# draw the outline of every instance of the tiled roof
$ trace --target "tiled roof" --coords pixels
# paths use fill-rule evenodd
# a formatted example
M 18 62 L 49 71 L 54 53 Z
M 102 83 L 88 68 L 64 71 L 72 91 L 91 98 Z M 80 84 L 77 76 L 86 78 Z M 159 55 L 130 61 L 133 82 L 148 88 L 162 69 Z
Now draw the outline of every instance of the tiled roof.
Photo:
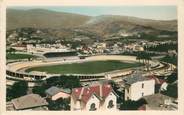
M 21 109 L 25 109 L 37 107 L 48 105 L 47 101 L 38 95 L 36 94 L 28 94 L 30 95 L 26 95 L 12 100 L 13 106 L 14 104 L 15 109 L 20 110 Z
M 60 88 L 53 86 L 51 87 L 45 91 L 45 93 L 51 96 L 52 96 L 60 92 L 62 92 L 70 94 L 71 92 L 72 91 L 68 88 L 62 89 L 64 88 Z
M 60 89 L 57 87 L 53 86 L 51 87 L 45 91 L 45 93 L 51 96 L 52 96 L 60 92 Z
M 84 87 L 76 88 L 72 90 L 72 96 L 73 96 L 75 100 L 80 100 L 85 103 L 87 103 L 90 98 L 93 94 L 97 96 L 97 97 L 101 99 L 105 99 L 110 93 L 111 92 L 113 91 L 111 85 L 107 84 L 103 85 L 99 85 L 88 87 Z M 99 93 L 101 92 L 101 94 Z M 101 88 L 101 91 L 100 90 Z
M 130 77 L 123 78 L 123 81 L 127 84 L 131 85 L 132 84 L 140 81 L 144 81 L 149 80 L 149 78 L 142 76 L 128 76 Z
M 71 92 L 72 91 L 68 88 L 63 88 L 65 89 L 61 88 L 60 91 L 66 93 L 70 94 Z

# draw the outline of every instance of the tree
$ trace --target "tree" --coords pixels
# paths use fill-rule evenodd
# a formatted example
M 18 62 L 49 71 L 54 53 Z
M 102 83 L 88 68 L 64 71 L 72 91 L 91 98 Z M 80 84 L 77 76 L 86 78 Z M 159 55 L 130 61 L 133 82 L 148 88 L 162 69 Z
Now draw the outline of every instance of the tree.
M 69 98 L 65 99 L 61 98 L 55 101 L 53 101 L 49 99 L 47 99 L 47 101 L 49 104 L 48 108 L 50 109 L 48 110 L 66 110 L 64 111 L 69 110 L 70 110 L 70 104 L 69 106 L 70 102 L 70 99 Z
M 116 92 L 119 87 L 118 86 L 115 82 L 116 81 L 110 80 L 109 83 L 112 87 L 115 92 Z
M 142 59 L 144 65 L 146 61 L 146 57 L 147 53 L 145 52 L 141 51 L 137 53 L 137 55 L 136 59 L 139 60 L 139 63 Z
M 63 88 L 68 88 L 72 89 L 73 88 L 80 87 L 81 86 L 79 78 L 78 78 L 74 76 L 62 76 L 64 77 L 60 77 L 61 79 L 61 83 L 63 84 L 61 84 Z
M 143 60 L 143 63 L 147 65 L 146 66 L 147 70 L 149 70 L 150 63 L 149 63 L 151 59 L 152 61 L 151 57 L 151 54 L 150 53 L 142 52 L 138 52 L 136 59 L 139 60 L 140 63 L 140 60 Z
M 46 96 L 45 92 L 46 88 L 42 85 L 43 86 L 34 86 L 32 90 L 32 91 L 34 94 L 38 94 L 42 97 L 45 97 Z
M 161 93 L 170 97 L 177 98 L 178 98 L 178 84 L 176 83 L 174 84 L 170 84 L 167 86 L 167 90 L 166 91 L 162 91 Z
M 143 105 L 147 104 L 146 100 L 142 98 L 136 101 L 128 100 L 121 104 L 120 106 L 120 110 L 136 110 Z
M 140 63 L 141 57 L 140 53 L 139 51 L 136 57 L 136 60 L 139 60 Z
M 10 90 L 9 88 L 9 94 L 10 96 L 11 94 L 12 98 L 16 98 L 27 94 L 28 87 L 28 83 L 25 81 L 17 81 L 19 82 L 15 82 L 12 86 Z
M 63 87 L 64 88 L 68 88 L 72 89 L 73 88 L 80 87 L 81 86 L 80 81 L 77 77 L 73 76 L 54 76 L 56 77 L 52 77 L 46 80 L 47 84 L 46 82 L 48 88 L 52 86 Z
M 148 71 L 150 66 L 150 65 L 149 61 L 152 60 L 150 54 L 146 53 L 145 52 L 144 58 L 147 62 L 147 67 L 146 65 L 147 69 Z
M 120 106 L 120 110 L 137 110 L 137 106 L 135 101 L 127 100 L 129 101 L 126 101 L 122 104 Z
M 178 81 L 178 77 L 177 72 L 175 72 L 173 73 L 166 78 L 166 82 L 170 84 L 176 81 L 177 79 Z
M 9 48 L 8 50 L 7 48 L 7 52 L 11 54 L 11 53 L 15 53 L 17 51 L 13 48 Z
M 6 89 L 6 101 L 11 101 L 12 97 L 13 99 L 13 93 L 12 95 L 11 89 L 12 88 L 8 87 Z
M 171 56 L 167 55 L 160 60 L 163 61 L 167 63 L 167 64 L 170 63 L 176 65 L 177 65 L 177 56 Z

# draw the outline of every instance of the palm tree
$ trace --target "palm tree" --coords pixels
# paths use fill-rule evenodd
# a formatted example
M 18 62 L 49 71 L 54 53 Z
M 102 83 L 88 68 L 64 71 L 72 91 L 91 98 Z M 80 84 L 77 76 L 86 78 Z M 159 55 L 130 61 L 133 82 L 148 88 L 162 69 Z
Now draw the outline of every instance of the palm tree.
M 139 60 L 139 63 L 142 59 L 143 61 L 143 65 L 144 63 L 144 56 L 143 52 L 138 52 L 136 59 L 137 60 Z
M 147 61 L 146 65 L 147 64 L 146 68 L 147 66 L 147 70 L 149 70 L 150 63 L 149 63 L 151 59 L 152 61 L 150 54 L 149 53 L 145 53 L 144 57 L 145 61 Z
M 141 57 L 140 53 L 138 53 L 136 57 L 136 60 L 140 60 L 139 61 L 140 64 Z

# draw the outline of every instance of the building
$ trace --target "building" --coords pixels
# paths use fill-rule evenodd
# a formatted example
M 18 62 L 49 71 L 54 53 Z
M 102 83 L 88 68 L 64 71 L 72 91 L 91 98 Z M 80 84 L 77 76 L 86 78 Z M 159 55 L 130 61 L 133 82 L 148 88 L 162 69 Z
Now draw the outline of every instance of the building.
M 159 91 L 161 90 L 166 90 L 167 88 L 167 84 L 165 79 L 157 77 L 157 76 L 152 75 L 150 76 L 146 76 L 149 78 L 155 80 L 155 93 L 161 92 Z
M 154 94 L 155 90 L 155 80 L 153 79 L 149 79 L 151 78 L 144 77 L 140 75 L 134 75 L 136 76 L 132 76 L 124 78 L 123 77 L 123 81 L 125 89 L 125 100 L 133 100 L 137 101 L 138 100 L 144 96 L 150 95 Z
M 168 54 L 171 56 L 176 56 L 177 55 L 177 51 L 175 50 L 168 50 Z
M 46 100 L 40 96 L 36 94 L 30 94 L 28 95 L 27 95 L 17 98 L 14 99 L 9 102 L 7 102 L 7 110 L 11 111 L 16 110 L 48 110 L 47 106 L 48 104 Z
M 100 84 L 96 85 L 85 87 L 76 88 L 72 90 L 71 99 L 71 109 L 72 111 L 81 110 L 88 111 L 105 110 L 117 110 L 117 95 L 113 90 L 111 86 L 112 85 L 106 84 Z
M 140 46 L 141 45 L 137 45 L 134 47 L 134 51 L 144 51 L 144 47 Z
M 53 86 L 51 87 L 45 91 L 47 99 L 48 98 L 49 98 L 54 101 L 60 98 L 69 98 L 70 96 L 71 90 L 69 89 L 64 89 Z
M 147 110 L 177 110 L 178 108 L 178 103 L 177 99 L 164 95 L 160 93 L 158 93 L 156 94 L 143 97 L 146 101 L 147 102 L 146 109 Z
M 20 51 L 26 51 L 26 45 L 18 44 L 11 47 L 14 49 Z
M 97 48 L 106 49 L 106 43 L 98 43 L 96 47 Z

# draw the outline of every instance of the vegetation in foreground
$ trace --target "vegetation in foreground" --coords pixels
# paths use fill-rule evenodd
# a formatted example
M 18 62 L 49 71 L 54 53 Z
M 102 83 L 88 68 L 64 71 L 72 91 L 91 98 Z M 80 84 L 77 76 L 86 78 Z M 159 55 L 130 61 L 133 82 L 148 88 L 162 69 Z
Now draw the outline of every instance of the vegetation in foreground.
M 161 61 L 162 61 L 176 65 L 177 65 L 177 58 L 179 57 L 175 56 L 171 56 L 167 55 L 160 60 Z
M 28 90 L 28 83 L 25 81 L 17 81 L 19 82 L 15 82 L 12 86 L 7 88 L 6 99 L 8 101 L 12 100 L 12 99 L 20 97 L 26 95 Z

